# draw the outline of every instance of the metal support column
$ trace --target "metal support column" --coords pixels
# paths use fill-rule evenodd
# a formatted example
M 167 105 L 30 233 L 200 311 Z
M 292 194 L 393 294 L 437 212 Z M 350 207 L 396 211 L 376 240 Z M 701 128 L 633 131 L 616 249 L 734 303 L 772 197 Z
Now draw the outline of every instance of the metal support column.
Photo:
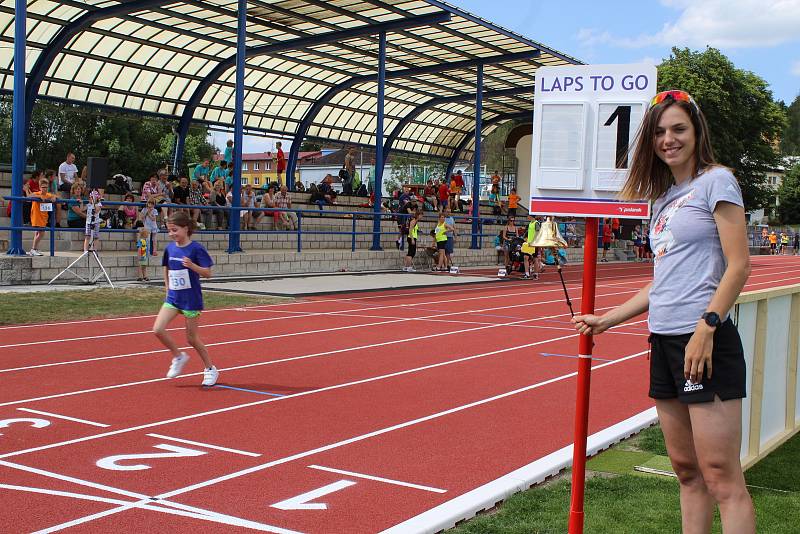
M 386 48 L 386 32 L 382 31 L 379 35 L 379 53 L 378 76 L 376 122 L 375 154 L 374 201 L 373 242 L 371 250 L 382 251 L 381 242 L 382 184 L 382 174 L 378 174 L 378 169 L 383 169 L 384 165 L 383 159 L 384 129 L 384 100 L 385 78 Z
M 246 32 L 247 0 L 238 0 L 237 52 L 236 59 L 235 110 L 234 125 L 234 141 L 233 162 L 234 166 L 232 190 L 232 206 L 236 208 L 241 206 L 241 182 L 243 137 L 244 119 L 243 115 L 244 101 L 244 91 Z M 240 244 L 241 212 L 235 209 L 230 212 L 230 227 L 228 254 L 242 251 Z
M 481 228 L 479 220 L 480 212 L 480 208 L 479 204 L 480 196 L 481 143 L 482 121 L 483 79 L 483 65 L 479 65 L 477 69 L 476 92 L 476 114 L 475 129 L 474 152 L 474 166 L 472 196 L 472 230 L 471 249 L 476 249 L 480 248 L 478 234 Z
M 14 60 L 13 87 L 12 138 L 12 195 L 18 197 L 23 195 L 23 185 L 26 160 L 25 96 L 25 69 L 27 0 L 15 0 Z M 18 230 L 10 231 L 10 246 L 7 254 L 18 256 L 25 254 L 22 244 L 22 232 Z M 22 201 L 12 201 L 11 226 L 16 227 L 22 226 Z
M 176 132 L 175 148 L 173 166 L 173 173 L 177 176 L 181 176 L 179 171 L 183 161 L 183 153 L 184 155 L 186 137 L 188 132 L 181 129 L 178 129 Z

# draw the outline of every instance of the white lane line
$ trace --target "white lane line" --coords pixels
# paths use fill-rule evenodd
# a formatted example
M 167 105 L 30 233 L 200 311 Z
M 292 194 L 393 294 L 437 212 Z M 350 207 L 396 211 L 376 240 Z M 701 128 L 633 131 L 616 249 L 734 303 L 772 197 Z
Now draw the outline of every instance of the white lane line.
M 82 500 L 92 501 L 118 505 L 125 505 L 130 502 L 121 500 L 84 494 L 33 487 L 4 484 L 0 484 L 0 489 L 26 492 L 72 498 Z
M 306 467 L 314 469 L 348 476 L 356 478 L 360 478 L 400 486 L 427 491 L 442 494 L 447 492 L 447 490 L 433 487 L 410 483 L 396 480 L 343 470 L 317 465 L 310 465 Z
M 322 352 L 291 357 L 230 367 L 220 370 L 227 371 L 297 361 L 324 356 L 403 343 L 436 337 L 458 334 L 482 330 L 495 327 L 497 325 L 489 325 L 438 333 L 427 334 L 411 338 L 407 338 Z M 166 378 L 152 379 L 61 393 L 45 396 L 0 403 L 0 407 L 11 405 L 89 393 L 164 381 L 173 380 Z M 264 337 L 215 343 L 207 343 L 206 347 L 239 343 L 245 343 L 275 338 L 279 336 L 264 336 Z M 538 317 L 516 321 L 516 323 L 522 323 L 540 319 L 547 319 L 564 316 L 567 314 L 558 314 L 550 316 Z M 384 321 L 376 323 L 370 323 L 370 325 L 379 325 L 403 322 L 410 319 L 404 319 L 393 321 Z M 600 295 L 600 297 L 630 293 L 636 291 L 625 291 L 611 294 Z M 184 374 L 183 377 L 199 375 L 203 372 Z M 165 348 L 147 353 L 168 352 Z M 463 312 L 454 312 L 440 315 L 457 315 Z M 144 353 L 134 353 L 129 355 L 118 356 L 118 357 L 139 355 Z M 506 309 L 507 307 L 490 308 L 486 310 Z M 571 336 L 565 336 L 557 339 L 564 339 Z M 522 304 L 521 306 L 530 306 L 530 304 Z M 506 325 L 516 324 L 514 322 L 510 322 Z M 608 308 L 597 308 L 597 311 Z M 111 357 L 103 357 L 104 360 Z
M 435 413 L 353 437 L 265 463 L 165 493 L 158 495 L 159 498 L 169 498 L 256 472 L 347 445 L 433 420 L 489 403 L 516 395 L 575 377 L 578 373 L 576 371 L 523 387 Z M 643 351 L 592 367 L 592 371 L 624 362 L 648 353 L 648 351 Z
M 577 337 L 577 333 L 538 341 L 488 352 L 445 361 L 368 378 L 333 385 L 280 397 L 275 397 L 198 413 L 98 434 L 7 453 L 0 455 L 0 459 L 82 442 L 140 430 L 235 410 L 301 397 L 396 377 L 477 359 L 562 340 Z M 328 351 L 326 353 L 352 352 L 352 348 Z M 428 339 L 439 334 L 425 335 L 417 339 Z M 402 339 L 390 343 L 405 343 L 410 340 Z M 264 364 L 251 364 L 243 367 L 251 367 Z
M 155 437 L 160 439 L 169 440 L 182 443 L 198 446 L 205 448 L 218 450 L 251 457 L 260 457 L 262 454 L 244 451 L 205 443 L 167 436 L 159 434 L 149 433 L 148 436 Z
M 417 317 L 399 318 L 392 320 L 366 323 L 314 330 L 304 330 L 288 333 L 262 337 L 241 339 L 219 342 L 205 343 L 206 347 L 275 339 L 311 334 L 316 334 L 349 329 L 355 329 L 372 326 L 377 326 L 413 320 L 454 315 L 461 315 L 465 313 L 476 313 L 522 307 L 563 302 L 560 298 L 554 300 L 522 303 L 522 304 L 504 306 L 463 311 L 445 312 L 437 311 L 435 315 Z M 4 373 L 49 367 L 75 364 L 152 354 L 169 352 L 165 349 L 153 349 L 155 350 L 130 353 L 119 355 L 105 356 L 60 362 L 56 362 L 4 369 L 0 369 L 0 373 Z M 344 316 L 348 313 L 370 311 L 378 309 L 385 309 L 385 307 L 345 310 L 338 312 L 327 312 L 316 315 L 340 315 Z M 636 292 L 638 290 L 629 290 L 621 292 L 607 293 L 599 296 L 611 296 Z M 407 308 L 407 305 L 394 305 L 393 308 Z M 179 349 L 189 349 L 192 347 L 184 346 Z M 263 321 L 273 320 L 278 318 L 271 318 Z M 573 300 L 581 300 L 577 296 Z
M 280 534 L 302 534 L 296 532 L 235 517 L 204 509 L 162 499 L 155 501 L 149 496 L 77 478 L 24 465 L 0 460 L 0 465 L 11 468 L 87 487 L 136 499 L 135 501 L 118 501 L 122 503 L 119 507 L 96 514 L 92 514 L 91 519 L 81 518 L 46 529 L 37 532 L 53 532 L 91 520 L 134 508 L 140 508 L 148 510 L 220 523 Z
M 479 400 L 415 419 L 309 450 L 259 465 L 244 469 L 188 486 L 157 495 L 157 499 L 166 499 L 247 475 L 344 446 L 436 419 L 519 394 L 575 377 L 579 373 L 574 372 Z M 633 359 L 649 352 L 644 351 L 639 353 L 629 355 L 614 361 L 592 366 L 593 371 Z M 132 506 L 123 506 L 101 514 L 103 517 L 129 509 Z M 75 521 L 82 523 L 95 519 L 99 514 L 77 519 Z M 260 402 L 278 401 L 292 397 L 290 396 Z M 9 463 L 0 460 L 0 465 L 4 465 Z M 69 526 L 80 523 L 72 522 Z
M 111 426 L 111 425 L 99 423 L 91 421 L 58 414 L 27 408 L 17 408 L 17 410 L 51 417 L 80 423 L 93 426 L 102 427 L 106 428 Z

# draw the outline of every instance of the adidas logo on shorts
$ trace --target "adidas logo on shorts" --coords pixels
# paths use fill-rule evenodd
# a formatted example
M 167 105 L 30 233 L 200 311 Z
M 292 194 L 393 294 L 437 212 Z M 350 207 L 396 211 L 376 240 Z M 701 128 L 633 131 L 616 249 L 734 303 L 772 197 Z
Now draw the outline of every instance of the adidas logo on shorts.
M 696 384 L 687 379 L 683 391 L 686 392 L 698 391 L 703 389 L 703 385 L 699 383 Z

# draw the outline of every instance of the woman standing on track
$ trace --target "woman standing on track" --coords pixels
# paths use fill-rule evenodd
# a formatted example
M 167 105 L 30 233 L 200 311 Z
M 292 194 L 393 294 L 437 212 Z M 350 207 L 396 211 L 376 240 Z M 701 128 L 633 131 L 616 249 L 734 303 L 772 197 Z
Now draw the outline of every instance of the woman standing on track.
M 154 334 L 173 354 L 172 362 L 167 374 L 167 378 L 174 378 L 180 375 L 190 356 L 179 349 L 168 332 L 166 327 L 179 313 L 185 316 L 187 340 L 196 350 L 205 364 L 202 385 L 213 386 L 216 382 L 219 374 L 212 362 L 205 346 L 200 338 L 198 331 L 199 317 L 203 308 L 203 300 L 199 277 L 210 278 L 213 261 L 203 245 L 190 239 L 195 223 L 186 212 L 177 212 L 169 217 L 167 225 L 169 237 L 174 241 L 164 249 L 163 259 L 166 299 L 159 312 L 153 327 Z
M 685 91 L 665 91 L 654 96 L 639 133 L 629 176 L 620 196 L 627 199 L 648 198 L 654 202 L 650 236 L 655 258 L 654 279 L 633 298 L 602 316 L 588 315 L 573 317 L 577 330 L 583 334 L 598 334 L 648 310 L 651 335 L 650 397 L 654 398 L 672 466 L 679 479 L 683 534 L 709 533 L 717 503 L 724 533 L 755 533 L 754 511 L 740 466 L 741 400 L 746 394 L 745 360 L 739 335 L 728 314 L 751 272 L 742 197 L 738 183 L 730 170 L 715 164 L 705 120 L 693 98 Z

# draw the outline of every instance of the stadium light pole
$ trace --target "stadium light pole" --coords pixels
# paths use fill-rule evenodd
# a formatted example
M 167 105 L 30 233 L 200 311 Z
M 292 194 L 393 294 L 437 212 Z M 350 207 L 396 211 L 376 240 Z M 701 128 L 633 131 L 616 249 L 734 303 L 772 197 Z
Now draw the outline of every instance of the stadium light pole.
M 478 234 L 481 227 L 479 220 L 480 212 L 479 200 L 480 190 L 480 173 L 481 159 L 480 155 L 481 147 L 482 117 L 483 89 L 483 64 L 477 66 L 476 91 L 476 115 L 475 124 L 474 157 L 474 165 L 472 193 L 472 212 L 471 249 L 479 249 L 479 243 Z M 455 205 L 458 206 L 458 198 Z
M 14 62 L 13 87 L 12 134 L 12 196 L 22 196 L 24 175 L 26 160 L 25 96 L 25 87 L 26 65 L 25 67 L 27 0 L 15 0 Z M 20 256 L 25 254 L 22 244 L 22 232 L 18 230 L 12 230 L 10 237 L 9 255 Z M 11 216 L 11 226 L 16 227 L 22 226 L 22 202 L 13 200 Z
M 378 174 L 378 169 L 383 169 L 384 119 L 385 66 L 386 62 L 386 31 L 381 31 L 379 37 L 378 85 L 377 89 L 375 155 L 375 170 L 373 236 L 373 241 L 371 250 L 378 251 L 382 250 L 381 243 L 382 183 L 382 173 Z
M 241 206 L 241 187 L 243 128 L 245 59 L 246 43 L 246 30 L 247 0 L 238 0 L 238 7 L 237 44 L 236 67 L 234 134 L 234 143 L 233 160 L 234 166 L 232 190 L 232 206 L 236 208 Z M 240 245 L 241 213 L 237 208 L 230 211 L 230 227 L 228 253 L 243 252 Z

